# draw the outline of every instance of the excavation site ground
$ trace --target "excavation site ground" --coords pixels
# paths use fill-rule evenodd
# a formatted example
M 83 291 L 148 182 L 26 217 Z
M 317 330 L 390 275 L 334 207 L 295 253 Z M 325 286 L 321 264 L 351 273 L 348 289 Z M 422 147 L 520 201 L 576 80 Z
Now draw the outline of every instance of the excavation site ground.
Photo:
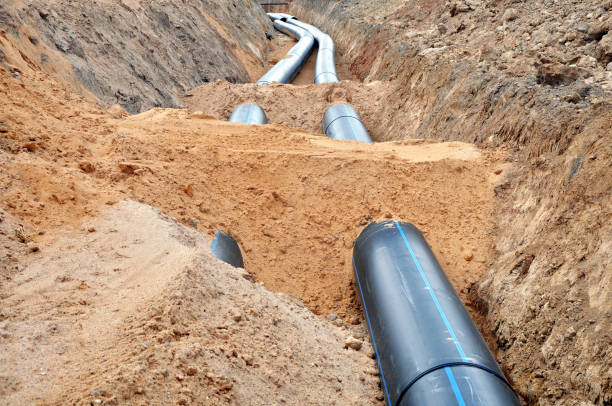
M 375 405 L 392 404 L 381 368 L 381 349 L 372 345 L 372 320 L 367 319 L 354 262 L 355 241 L 370 223 L 413 223 L 422 233 L 519 402 L 526 405 L 606 405 L 612 402 L 611 288 L 612 238 L 612 3 L 600 0 L 527 2 L 464 0 L 445 2 L 292 0 L 288 5 L 263 7 L 256 1 L 76 1 L 8 0 L 0 5 L 0 361 L 0 404 L 13 405 Z M 257 80 L 283 61 L 298 41 L 278 30 L 266 12 L 289 13 L 333 38 L 338 82 L 316 83 L 317 46 L 291 83 L 256 84 Z M 373 142 L 338 141 L 325 134 L 322 118 L 331 104 L 353 107 Z M 211 248 L 220 229 L 234 238 L 243 258 L 243 269 L 220 261 Z M 228 122 L 238 105 L 260 105 L 267 117 L 267 125 Z

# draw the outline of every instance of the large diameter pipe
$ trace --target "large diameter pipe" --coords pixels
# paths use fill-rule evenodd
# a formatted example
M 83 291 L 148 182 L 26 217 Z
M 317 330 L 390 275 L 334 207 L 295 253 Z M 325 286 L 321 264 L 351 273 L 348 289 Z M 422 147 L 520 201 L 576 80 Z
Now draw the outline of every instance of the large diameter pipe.
M 267 119 L 266 115 L 264 111 L 259 105 L 253 104 L 243 104 L 236 107 L 229 119 L 229 122 L 238 122 L 248 124 L 257 124 L 262 125 L 267 123 Z
M 313 50 L 315 41 L 313 36 L 307 31 L 294 25 L 286 23 L 280 20 L 275 20 L 273 24 L 276 29 L 288 35 L 290 35 L 298 39 L 298 43 L 290 49 L 286 56 L 273 67 L 262 77 L 257 82 L 257 84 L 282 83 L 290 83 L 299 72 Z
M 243 259 L 239 245 L 232 236 L 220 230 L 218 230 L 213 241 L 211 248 L 212 253 L 219 259 L 235 267 L 242 268 L 244 267 Z
M 420 231 L 411 224 L 392 221 L 371 224 L 365 228 L 355 243 L 353 261 L 357 281 L 367 321 L 378 362 L 388 406 L 459 405 L 485 406 L 492 405 L 520 405 L 519 399 L 510 386 Z
M 289 24 L 295 25 L 308 31 L 313 35 L 318 44 L 317 56 L 315 65 L 314 84 L 327 83 L 339 82 L 337 75 L 335 65 L 335 49 L 334 42 L 331 37 L 314 26 L 300 21 L 295 18 L 286 20 Z
M 324 133 L 331 138 L 337 140 L 353 140 L 368 143 L 372 143 L 370 136 L 359 115 L 352 106 L 344 104 L 333 104 L 325 112 L 322 122 L 322 128 Z

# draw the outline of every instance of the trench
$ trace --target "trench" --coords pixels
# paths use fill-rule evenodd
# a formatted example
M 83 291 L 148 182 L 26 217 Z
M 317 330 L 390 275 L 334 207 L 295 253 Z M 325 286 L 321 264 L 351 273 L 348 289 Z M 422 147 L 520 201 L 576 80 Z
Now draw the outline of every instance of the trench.
M 552 335 L 544 337 L 540 333 L 550 320 L 550 312 L 528 315 L 527 308 L 538 307 L 542 297 L 567 297 L 571 293 L 586 303 L 592 300 L 580 290 L 594 288 L 587 282 L 578 287 L 553 286 L 560 272 L 545 264 L 561 252 L 575 252 L 574 245 L 591 238 L 598 239 L 596 230 L 588 237 L 576 230 L 589 228 L 576 219 L 572 227 L 551 224 L 563 212 L 572 218 L 574 210 L 563 208 L 564 203 L 575 207 L 582 197 L 580 192 L 567 196 L 568 189 L 558 187 L 572 174 L 572 163 L 579 155 L 581 139 L 588 139 L 599 147 L 589 148 L 600 157 L 602 140 L 607 136 L 594 129 L 585 130 L 585 123 L 599 122 L 610 128 L 609 114 L 596 106 L 575 108 L 555 102 L 559 93 L 570 91 L 573 86 L 534 85 L 529 75 L 518 78 L 493 69 L 479 69 L 479 59 L 475 56 L 461 57 L 457 52 L 432 56 L 426 52 L 436 50 L 435 40 L 419 46 L 420 35 L 431 30 L 448 11 L 442 4 L 426 1 L 404 3 L 401 17 L 386 14 L 372 3 L 298 1 L 287 11 L 314 23 L 334 37 L 340 53 L 346 56 L 352 70 L 366 86 L 383 81 L 390 82 L 393 89 L 375 114 L 364 119 L 368 128 L 385 128 L 373 138 L 377 141 L 422 138 L 442 141 L 457 140 L 470 142 L 490 150 L 501 148 L 512 152 L 514 165 L 496 191 L 495 205 L 497 213 L 493 222 L 491 243 L 495 248 L 485 271 L 473 282 L 462 287 L 453 282 L 457 290 L 465 289 L 461 296 L 491 349 L 497 356 L 505 373 L 526 404 L 552 404 L 584 401 L 602 404 L 605 390 L 592 386 L 590 379 L 573 379 L 574 366 L 564 361 L 566 354 L 576 354 L 583 369 L 603 364 L 595 357 L 581 352 L 587 342 L 610 342 L 591 328 L 582 329 L 583 337 L 570 343 L 562 342 Z M 560 309 L 553 311 L 558 332 L 585 324 L 588 311 L 568 314 Z M 476 41 L 470 44 L 469 34 L 459 35 L 446 35 L 446 40 L 459 49 L 477 49 Z M 555 205 L 556 209 L 519 209 L 530 202 L 545 200 Z M 566 262 L 565 274 L 575 274 L 580 262 Z M 544 172 L 532 170 L 545 160 L 550 163 Z M 554 351 L 543 350 L 542 343 L 554 343 Z M 466 17 L 460 14 L 449 19 L 458 23 Z M 430 241 L 435 250 L 447 242 Z M 604 174 L 602 167 L 593 164 L 594 173 Z M 541 268 L 529 267 L 534 256 Z M 591 188 L 590 183 L 577 184 L 576 188 Z M 482 63 L 491 64 L 493 58 L 484 57 Z M 597 379 L 602 388 L 608 386 L 605 380 Z M 594 251 L 593 265 L 599 262 Z M 607 286 L 602 280 L 595 285 Z M 595 281 L 602 275 L 595 272 Z M 567 391 L 570 380 L 573 390 Z
M 422 190 L 431 190 L 432 186 L 424 184 L 425 176 L 415 175 L 418 185 L 407 185 L 406 174 L 402 175 L 401 162 L 395 162 L 396 153 L 407 144 L 418 145 L 422 140 L 390 145 L 388 159 L 375 163 L 393 167 L 391 176 L 400 188 L 389 188 L 379 182 L 380 169 L 373 169 L 369 180 L 356 181 L 357 177 L 343 175 L 344 181 L 335 180 L 330 171 L 325 171 L 323 182 L 310 182 L 311 176 L 320 170 L 306 170 L 307 174 L 298 176 L 299 184 L 309 178 L 307 188 L 323 189 L 326 202 L 304 216 L 298 209 L 304 206 L 286 195 L 296 192 L 285 185 L 269 184 L 256 188 L 262 190 L 277 189 L 271 200 L 296 210 L 281 216 L 273 210 L 260 216 L 284 223 L 278 228 L 294 228 L 290 242 L 280 239 L 275 231 L 261 233 L 239 224 L 242 213 L 231 211 L 220 214 L 223 220 L 212 221 L 207 233 L 214 235 L 219 224 L 229 226 L 245 248 L 245 261 L 249 270 L 270 289 L 295 294 L 319 316 L 336 315 L 352 323 L 364 323 L 347 250 L 357 236 L 357 231 L 370 219 L 378 219 L 391 215 L 418 221 L 426 227 L 435 252 L 445 267 L 457 269 L 449 276 L 475 320 L 483 322 L 483 316 L 473 298 L 474 286 L 485 271 L 487 262 L 492 260 L 492 237 L 487 228 L 492 226 L 491 212 L 492 208 L 491 196 L 485 197 L 491 205 L 481 205 L 483 214 L 478 214 L 480 232 L 470 234 L 461 229 L 470 225 L 463 221 L 449 221 L 455 231 L 443 225 L 450 211 L 445 203 L 452 200 L 441 176 L 433 175 L 431 183 L 440 182 L 441 191 L 436 191 L 436 199 L 444 203 L 435 222 L 431 222 L 432 216 L 425 207 L 413 208 L 398 199 L 399 193 L 417 193 Z M 292 84 L 269 88 L 251 84 L 237 85 L 217 83 L 206 84 L 192 91 L 194 96 L 183 100 L 192 111 L 201 111 L 226 121 L 236 106 L 243 103 L 257 103 L 264 107 L 270 123 L 278 123 L 317 134 L 322 134 L 321 121 L 325 110 L 333 101 L 348 102 L 354 104 L 375 141 L 384 141 L 385 127 L 375 118 L 384 116 L 385 109 L 393 110 L 398 107 L 384 101 L 392 90 L 387 83 L 377 83 L 373 86 L 361 83 L 351 71 L 344 48 L 336 53 L 336 65 L 341 83 L 313 85 L 312 81 L 317 48 L 315 49 Z M 490 193 L 490 175 L 484 174 L 474 181 L 476 166 L 468 168 L 459 161 L 449 162 L 451 173 L 456 170 L 464 173 L 465 188 L 474 189 L 470 181 L 483 185 L 483 195 Z M 269 66 L 278 61 L 295 44 L 295 40 L 275 32 L 272 51 L 266 57 Z M 339 218 L 330 199 L 347 200 L 357 205 L 337 227 L 331 227 L 328 217 Z M 316 250 L 308 265 L 299 263 L 299 251 L 306 247 Z M 289 162 L 283 153 L 283 164 L 299 173 L 304 171 L 300 156 L 291 157 L 298 163 Z M 331 243 L 298 225 L 317 225 L 318 233 L 330 236 Z M 479 323 L 486 340 L 493 351 L 495 340 L 492 333 Z M 499 154 L 489 154 L 486 165 L 497 166 Z M 462 258 L 470 254 L 478 249 L 480 258 L 468 262 Z M 426 164 L 416 164 L 415 173 L 430 170 Z M 290 244 L 296 244 L 295 258 L 288 254 Z M 310 280 L 301 274 L 306 270 L 317 276 Z M 451 235 L 457 236 L 458 241 L 450 242 Z M 359 186 L 349 186 L 354 180 Z M 253 194 L 248 189 L 243 196 Z M 239 192 L 231 191 L 233 195 L 241 196 Z M 379 201 L 375 205 L 366 200 Z M 344 246 L 339 250 L 338 241 Z M 297 268 L 299 275 L 292 275 Z M 347 192 L 355 187 L 354 193 Z M 467 207 L 475 203 L 465 203 Z
M 520 404 L 517 396 L 501 370 L 420 231 L 413 224 L 394 221 L 369 224 L 356 240 L 351 262 L 354 268 L 357 287 L 353 287 L 353 296 L 358 292 L 361 300 L 356 302 L 363 309 L 378 363 L 385 400 L 389 406 L 419 405 L 424 403 L 485 405 L 492 404 L 515 405 Z M 296 70 L 313 77 L 315 81 L 338 83 L 333 60 L 334 46 L 329 37 L 312 26 L 300 22 L 287 15 L 269 14 L 277 30 L 284 32 L 298 39 L 298 43 L 268 72 L 256 83 L 262 86 L 291 82 L 297 75 Z M 336 141 L 345 140 L 368 144 L 372 142 L 359 114 L 348 104 L 333 104 L 326 110 L 322 123 L 324 133 Z M 242 268 L 243 260 L 238 241 L 218 230 L 211 250 L 220 259 Z M 263 110 L 258 104 L 247 104 L 236 107 L 230 121 L 263 125 L 268 122 L 264 114 L 260 120 L 251 121 L 253 109 Z M 318 43 L 321 50 L 305 58 L 305 53 L 312 51 L 313 43 Z M 437 327 L 432 326 L 439 315 L 444 323 Z M 315 64 L 308 60 L 317 55 Z M 406 260 L 408 251 L 413 261 Z M 459 332 L 460 340 L 454 331 L 455 327 Z
M 352 3 L 359 12 L 370 9 L 372 14 L 334 26 L 332 17 L 348 17 L 347 1 L 295 1 L 291 9 L 278 9 L 302 16 L 337 38 L 338 54 L 350 80 L 331 85 L 298 84 L 259 90 L 253 84 L 212 83 L 194 90 L 183 102 L 192 112 L 160 112 L 168 124 L 140 129 L 151 136 L 144 138 L 131 128 L 141 117 L 121 123 L 119 138 L 137 141 L 131 147 L 122 141 L 113 148 L 114 162 L 132 162 L 138 177 L 118 173 L 116 166 L 94 161 L 96 175 L 127 196 L 147 203 L 211 236 L 221 227 L 239 236 L 249 271 L 271 290 L 292 294 L 321 316 L 336 316 L 343 322 L 365 324 L 350 268 L 351 246 L 367 222 L 399 218 L 418 223 L 481 332 L 527 403 L 609 402 L 609 379 L 576 371 L 605 368 L 607 310 L 600 300 L 608 285 L 602 274 L 605 264 L 606 206 L 609 195 L 609 103 L 595 83 L 582 101 L 567 103 L 563 97 L 579 85 L 551 86 L 480 70 L 471 48 L 457 61 L 416 54 L 422 50 L 440 50 L 436 38 L 421 48 L 409 44 L 428 37 L 426 31 L 412 32 L 439 19 L 446 21 L 444 4 L 425 0 L 406 3 L 401 16 L 391 16 L 387 29 L 370 2 Z M 328 103 L 339 100 L 355 104 L 376 142 L 370 149 L 325 140 L 319 124 Z M 208 115 L 227 121 L 237 102 L 259 102 L 269 113 L 272 124 L 253 131 L 233 125 L 207 122 Z M 38 227 L 56 226 L 54 216 L 25 203 L 29 198 L 10 191 L 3 197 L 19 215 L 34 218 Z M 425 139 L 466 142 L 485 148 L 475 160 L 465 146 L 455 145 L 445 158 Z M 43 174 L 25 170 L 8 175 L 36 182 Z M 68 155 L 82 158 L 67 145 L 62 165 L 74 166 Z M 71 192 L 63 192 L 46 206 L 64 203 Z M 463 20 L 483 10 L 455 15 L 450 20 Z M 466 40 L 466 30 L 452 34 L 456 43 Z M 561 304 L 567 299 L 579 310 L 567 312 Z M 182 135 L 169 144 L 166 136 L 179 129 Z M 486 5 L 502 17 L 504 5 Z M 578 333 L 563 340 L 564 330 Z M 176 113 L 182 120 L 170 119 Z

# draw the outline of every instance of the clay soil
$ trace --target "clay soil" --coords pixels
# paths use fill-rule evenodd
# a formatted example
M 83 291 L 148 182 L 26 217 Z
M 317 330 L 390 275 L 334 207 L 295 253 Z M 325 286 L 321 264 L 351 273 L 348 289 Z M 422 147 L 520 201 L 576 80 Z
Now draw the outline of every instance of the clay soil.
M 199 404 L 240 402 L 248 389 L 259 393 L 253 402 L 264 405 L 272 394 L 283 396 L 287 404 L 374 404 L 382 400 L 350 268 L 352 244 L 362 228 L 371 221 L 392 218 L 414 222 L 423 230 L 457 290 L 467 301 L 471 285 L 481 277 L 491 259 L 495 183 L 509 167 L 502 152 L 481 151 L 469 144 L 409 140 L 368 145 L 333 141 L 323 136 L 280 125 L 252 126 L 223 122 L 201 112 L 159 108 L 131 117 L 117 106 L 104 111 L 27 62 L 8 36 L 2 41 L 13 70 L 1 67 L 1 96 L 5 102 L 1 120 L 0 203 L 2 210 L 2 351 L 5 355 L 0 394 L 14 405 L 25 399 L 44 404 L 103 401 L 112 404 L 164 404 L 168 401 Z M 269 300 L 295 303 L 284 313 L 240 326 L 230 307 L 246 312 L 267 293 L 242 284 L 209 286 L 200 278 L 203 271 L 222 281 L 229 271 L 210 256 L 207 240 L 195 231 L 212 236 L 220 228 L 235 236 L 244 252 L 246 275 L 270 291 L 287 293 Z M 184 224 L 168 234 L 199 235 L 189 258 L 209 258 L 197 267 L 180 255 L 148 262 L 150 252 L 183 251 L 162 238 L 148 239 L 146 230 L 163 229 L 149 205 Z M 337 347 L 338 355 L 324 374 L 312 370 L 312 384 L 289 390 L 303 369 L 291 369 L 286 365 L 321 365 L 327 354 L 304 356 L 317 345 Z M 187 311 L 164 310 L 177 290 L 187 305 Z M 280 347 L 269 361 L 252 361 L 269 347 L 273 336 Z M 238 324 L 227 334 L 205 334 L 203 330 L 229 328 L 217 318 L 228 317 Z M 205 295 L 227 295 L 228 303 L 207 302 L 195 293 L 205 291 Z M 309 86 L 293 86 L 294 98 L 308 100 Z M 245 357 L 238 348 L 261 336 Z M 280 305 L 272 303 L 259 310 L 269 314 Z M 148 213 L 148 220 L 132 218 L 131 213 Z M 306 320 L 324 336 L 309 333 Z M 121 202 L 127 199 L 146 205 L 141 208 Z M 345 349 L 345 342 L 358 342 L 357 349 Z M 294 328 L 277 329 L 282 320 Z M 317 399 L 308 394 L 319 384 Z M 182 350 L 171 350 L 175 339 Z M 253 364 L 266 367 L 252 372 Z M 250 382 L 247 376 L 262 377 Z

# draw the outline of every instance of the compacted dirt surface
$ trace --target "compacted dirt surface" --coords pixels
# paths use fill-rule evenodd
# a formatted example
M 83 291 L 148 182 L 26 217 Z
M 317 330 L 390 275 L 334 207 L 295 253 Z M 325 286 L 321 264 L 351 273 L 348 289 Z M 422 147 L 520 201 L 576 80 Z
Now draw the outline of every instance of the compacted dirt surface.
M 367 223 L 392 218 L 419 226 L 524 404 L 604 405 L 612 402 L 610 230 L 612 146 L 610 2 L 412 1 L 293 1 L 286 10 L 328 31 L 336 40 L 340 84 L 313 85 L 314 54 L 292 85 L 252 85 L 296 42 L 273 30 L 262 9 L 253 1 L 152 1 L 45 2 L 12 0 L 0 5 L 0 363 L 0 404 L 382 405 L 384 399 L 351 267 L 352 244 Z M 330 103 L 349 103 L 358 110 L 376 143 L 336 142 L 321 134 L 321 117 Z M 244 269 L 231 268 L 211 255 L 211 239 L 219 228 L 235 236 L 245 259 Z M 225 122 L 236 105 L 251 102 L 262 105 L 271 124 L 255 126 Z

